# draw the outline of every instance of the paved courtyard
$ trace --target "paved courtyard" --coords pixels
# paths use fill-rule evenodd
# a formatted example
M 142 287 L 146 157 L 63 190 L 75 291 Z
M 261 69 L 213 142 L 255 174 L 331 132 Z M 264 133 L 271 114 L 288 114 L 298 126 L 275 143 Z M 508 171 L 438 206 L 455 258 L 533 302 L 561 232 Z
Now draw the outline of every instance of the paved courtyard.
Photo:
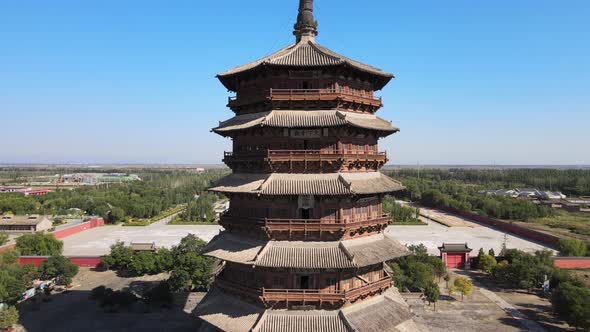
M 219 233 L 221 227 L 216 225 L 190 226 L 192 225 L 169 225 L 161 223 L 157 223 L 146 227 L 136 227 L 108 226 L 91 229 L 63 239 L 64 243 L 64 255 L 92 256 L 108 254 L 110 251 L 110 246 L 118 241 L 122 241 L 128 244 L 132 242 L 155 242 L 157 247 L 171 247 L 179 243 L 182 238 L 191 233 L 206 241 L 210 241 L 213 237 Z
M 135 227 L 107 226 L 89 230 L 64 239 L 64 255 L 99 255 L 108 254 L 111 245 L 118 241 L 122 241 L 128 244 L 132 242 L 155 242 L 158 247 L 171 247 L 179 243 L 180 239 L 190 233 L 194 234 L 205 241 L 209 241 L 220 232 L 221 227 L 217 225 L 166 225 L 167 219 L 146 227 Z M 474 255 L 481 247 L 487 252 L 491 247 L 499 254 L 504 240 L 504 233 L 496 230 L 466 221 L 467 227 L 447 227 L 427 219 L 422 219 L 429 224 L 425 226 L 391 226 L 385 231 L 406 245 L 423 243 L 428 249 L 429 253 L 435 255 L 439 254 L 438 248 L 443 242 L 454 243 L 467 243 L 473 250 Z M 506 241 L 508 248 L 517 248 L 529 252 L 546 248 L 542 245 L 508 234 Z
M 448 227 L 427 219 L 421 218 L 429 224 L 426 226 L 391 226 L 387 228 L 386 232 L 404 244 L 409 245 L 423 243 L 428 249 L 429 254 L 438 255 L 439 253 L 438 247 L 444 242 L 451 243 L 467 243 L 473 250 L 472 255 L 476 255 L 481 247 L 487 252 L 492 247 L 496 253 L 499 253 L 504 242 L 505 233 L 487 227 L 474 224 L 469 227 Z M 543 249 L 550 249 L 542 245 L 517 237 L 510 235 L 506 235 L 506 242 L 507 248 L 514 248 L 523 250 L 527 252 L 532 252 Z

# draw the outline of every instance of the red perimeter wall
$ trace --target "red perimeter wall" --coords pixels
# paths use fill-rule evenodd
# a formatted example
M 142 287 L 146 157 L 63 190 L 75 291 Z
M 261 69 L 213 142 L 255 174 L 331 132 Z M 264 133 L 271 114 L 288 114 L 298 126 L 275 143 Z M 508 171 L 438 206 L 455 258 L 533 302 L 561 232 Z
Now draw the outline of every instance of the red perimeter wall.
M 505 232 L 541 243 L 550 247 L 556 247 L 560 238 L 556 236 L 545 233 L 513 224 L 506 221 L 496 219 L 469 212 L 456 210 L 449 208 L 440 208 L 440 209 L 475 221 L 484 224 L 491 226 Z
M 590 257 L 554 257 L 554 265 L 559 268 L 566 269 L 590 269 Z
M 58 239 L 62 239 L 69 236 L 79 233 L 86 230 L 98 227 L 104 226 L 104 222 L 103 218 L 93 218 L 88 221 L 84 223 L 68 228 L 60 230 L 53 232 L 54 236 Z
M 80 267 L 85 267 L 96 268 L 100 264 L 101 258 L 99 257 L 78 257 L 74 256 L 72 257 L 68 257 L 71 262 L 76 265 Z M 47 256 L 23 256 L 19 258 L 19 262 L 21 265 L 32 264 L 38 266 L 49 257 Z
M 0 253 L 1 253 L 8 250 L 14 249 L 17 246 L 14 244 L 10 244 L 12 245 L 7 245 L 0 247 Z

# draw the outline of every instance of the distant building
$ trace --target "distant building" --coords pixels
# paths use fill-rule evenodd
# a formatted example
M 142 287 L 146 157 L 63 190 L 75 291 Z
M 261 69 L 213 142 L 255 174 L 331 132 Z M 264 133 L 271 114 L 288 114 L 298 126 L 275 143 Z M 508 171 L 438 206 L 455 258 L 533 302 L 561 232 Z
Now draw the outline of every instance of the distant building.
M 53 191 L 50 189 L 45 188 L 41 188 L 39 189 L 28 189 L 24 191 L 24 195 L 27 196 L 31 195 L 34 196 L 43 196 Z
M 156 247 L 155 242 L 148 243 L 132 242 L 130 245 L 134 252 L 156 252 L 157 248 Z
M 541 191 L 540 194 L 540 198 L 548 200 L 556 200 L 565 199 L 567 196 L 561 193 L 561 192 Z
M 527 198 L 536 198 L 541 197 L 541 193 L 538 189 L 528 188 L 517 188 L 515 189 L 514 189 L 517 194 L 518 192 L 518 197 Z
M 517 192 L 514 190 L 511 189 L 507 190 L 501 189 L 499 190 L 492 190 L 485 192 L 489 195 L 494 196 L 505 196 L 515 198 L 519 196 L 518 192 Z
M 27 187 L 23 186 L 0 186 L 0 193 L 21 193 L 28 189 Z
M 31 233 L 49 230 L 52 226 L 52 223 L 47 216 L 34 215 L 22 216 L 3 215 L 0 220 L 0 232 L 15 233 Z

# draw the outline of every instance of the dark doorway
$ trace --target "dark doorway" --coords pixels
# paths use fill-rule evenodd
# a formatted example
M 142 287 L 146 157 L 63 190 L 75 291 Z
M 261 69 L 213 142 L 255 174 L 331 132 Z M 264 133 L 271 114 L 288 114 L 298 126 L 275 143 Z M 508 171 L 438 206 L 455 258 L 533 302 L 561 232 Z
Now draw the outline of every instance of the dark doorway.
M 301 218 L 306 220 L 311 219 L 311 209 L 301 209 Z
M 306 140 L 304 140 L 303 143 L 303 148 L 304 150 L 308 150 L 309 146 L 309 142 Z
M 310 277 L 308 276 L 302 276 L 301 275 L 300 280 L 301 289 L 309 289 L 310 287 Z
M 309 82 L 305 81 L 303 82 L 302 83 L 302 89 L 308 90 L 306 89 L 311 89 L 311 86 Z

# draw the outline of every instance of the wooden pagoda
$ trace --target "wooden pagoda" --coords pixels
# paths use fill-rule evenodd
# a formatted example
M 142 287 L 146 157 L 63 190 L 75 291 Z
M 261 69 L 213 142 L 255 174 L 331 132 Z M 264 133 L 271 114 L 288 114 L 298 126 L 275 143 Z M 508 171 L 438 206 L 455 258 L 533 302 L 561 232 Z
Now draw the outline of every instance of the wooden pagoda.
M 233 140 L 233 152 L 225 152 L 224 161 L 234 172 L 214 185 L 210 191 L 222 193 L 230 198 L 230 208 L 219 220 L 225 230 L 210 242 L 203 253 L 224 262 L 211 290 L 195 310 L 204 323 L 203 329 L 233 331 L 407 331 L 416 329 L 410 312 L 394 287 L 385 262 L 408 254 L 406 248 L 383 233 L 391 218 L 383 213 L 382 199 L 385 194 L 403 189 L 402 185 L 379 172 L 387 160 L 387 154 L 378 150 L 378 140 L 399 130 L 374 114 L 382 107 L 382 99 L 374 95 L 392 79 L 393 75 L 338 54 L 316 43 L 317 23 L 314 18 L 312 0 L 301 0 L 294 31 L 295 43 L 264 58 L 218 75 L 220 81 L 234 96 L 227 103 L 236 116 L 222 123 L 212 131 Z

